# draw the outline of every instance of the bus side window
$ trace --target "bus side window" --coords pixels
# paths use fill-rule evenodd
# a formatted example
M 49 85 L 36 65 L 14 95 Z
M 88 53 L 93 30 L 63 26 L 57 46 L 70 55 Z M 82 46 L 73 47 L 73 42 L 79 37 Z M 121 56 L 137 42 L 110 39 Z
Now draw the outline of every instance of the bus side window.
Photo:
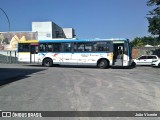
M 93 47 L 92 51 L 97 51 L 97 47 L 96 42 L 93 43 Z
M 66 52 L 71 52 L 71 43 L 64 43 L 63 46 L 64 44 L 63 49 L 63 51 Z
M 20 43 L 19 46 L 19 52 L 29 52 L 29 44 Z
M 106 50 L 106 42 L 98 42 L 94 45 L 96 46 L 96 51 L 100 51 L 105 52 Z
M 87 52 L 91 52 L 92 50 L 93 43 L 91 42 L 86 42 L 85 44 L 84 42 L 85 48 L 86 53 Z
M 41 52 L 45 52 L 46 46 L 45 44 L 40 44 L 39 47 L 39 51 Z
M 48 52 L 52 52 L 53 50 L 52 44 L 47 44 L 47 48 L 46 46 Z
M 53 52 L 61 52 L 61 43 L 53 43 Z
M 84 43 L 78 43 L 77 46 L 77 51 L 79 52 L 83 52 L 84 50 Z
M 43 47 L 40 47 L 39 51 L 41 52 L 45 51 L 43 49 Z
M 77 52 L 77 43 L 73 43 L 74 52 Z
M 38 51 L 38 46 L 35 46 L 35 53 L 37 54 L 39 50 Z
M 104 48 L 102 46 L 98 46 L 98 51 L 104 51 Z

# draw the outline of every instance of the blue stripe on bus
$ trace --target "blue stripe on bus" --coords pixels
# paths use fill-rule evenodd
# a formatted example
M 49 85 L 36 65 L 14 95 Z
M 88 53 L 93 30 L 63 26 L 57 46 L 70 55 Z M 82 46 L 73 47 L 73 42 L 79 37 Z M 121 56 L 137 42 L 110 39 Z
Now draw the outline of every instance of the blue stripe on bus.
M 118 40 L 127 41 L 129 40 L 125 38 L 121 38 L 107 39 L 100 39 L 96 38 L 98 39 L 58 39 L 44 40 L 39 40 L 39 43 L 52 42 L 86 42 L 93 41 L 91 42 L 96 41 L 94 42 L 99 41 L 117 41 Z
M 90 53 L 94 54 L 98 53 L 98 54 L 111 53 L 113 52 L 37 52 L 42 54 L 45 53 L 52 53 L 50 54 L 57 53 L 64 53 L 73 54 L 77 54 L 78 53 L 79 54 L 84 54 L 85 53 L 92 54 Z

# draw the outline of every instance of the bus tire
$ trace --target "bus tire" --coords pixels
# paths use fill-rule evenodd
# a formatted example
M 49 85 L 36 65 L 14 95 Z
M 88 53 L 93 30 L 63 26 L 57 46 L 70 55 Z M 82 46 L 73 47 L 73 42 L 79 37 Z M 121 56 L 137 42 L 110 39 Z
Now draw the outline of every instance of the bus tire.
M 52 59 L 48 58 L 46 58 L 45 60 L 44 58 L 43 65 L 46 67 L 50 67 L 54 64 L 53 63 Z
M 108 68 L 109 64 L 106 60 L 100 60 L 98 63 L 98 67 L 102 69 Z
M 136 67 L 136 63 L 134 62 L 132 62 L 131 66 L 134 67 Z

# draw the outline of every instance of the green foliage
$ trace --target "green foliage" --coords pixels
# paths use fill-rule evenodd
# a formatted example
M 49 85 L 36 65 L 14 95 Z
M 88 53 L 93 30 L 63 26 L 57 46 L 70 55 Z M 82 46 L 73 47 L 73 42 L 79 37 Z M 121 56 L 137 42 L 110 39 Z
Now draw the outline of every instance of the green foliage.
M 153 35 L 160 35 L 160 18 L 159 18 L 155 16 L 151 18 L 150 16 L 148 19 L 149 24 L 148 31 Z
M 144 46 L 144 45 L 141 38 L 137 37 L 131 42 L 131 43 L 133 47 L 140 47 Z
M 155 6 L 155 10 L 154 8 L 151 12 L 150 10 L 148 15 L 147 13 L 148 17 L 147 18 L 149 23 L 148 30 L 152 35 L 156 35 L 159 36 L 160 39 L 160 9 L 159 4 L 160 6 L 160 0 L 149 0 L 147 3 L 148 6 Z
M 149 23 L 148 30 L 151 34 L 155 36 L 156 37 L 150 37 L 152 36 L 146 37 L 147 36 L 143 37 L 136 37 L 131 43 L 133 47 L 142 47 L 148 44 L 153 46 L 160 45 L 160 0 L 148 0 L 147 5 L 150 6 L 154 6 L 155 8 L 151 11 L 149 11 L 147 18 Z
M 148 6 L 157 5 L 157 6 L 160 5 L 160 0 L 149 0 L 147 3 Z
M 146 37 L 147 36 L 143 37 L 137 37 L 132 41 L 131 42 L 132 46 L 135 47 L 142 47 L 148 44 L 154 46 L 160 45 L 160 39 L 157 37 L 150 37 L 152 36 Z

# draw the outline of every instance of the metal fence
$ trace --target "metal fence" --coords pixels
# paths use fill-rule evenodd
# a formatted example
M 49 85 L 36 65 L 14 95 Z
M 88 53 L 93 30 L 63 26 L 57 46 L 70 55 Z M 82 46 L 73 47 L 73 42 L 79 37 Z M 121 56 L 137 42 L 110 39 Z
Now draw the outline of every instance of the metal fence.
M 16 51 L 12 51 L 0 50 L 0 63 L 18 63 L 18 55 Z

